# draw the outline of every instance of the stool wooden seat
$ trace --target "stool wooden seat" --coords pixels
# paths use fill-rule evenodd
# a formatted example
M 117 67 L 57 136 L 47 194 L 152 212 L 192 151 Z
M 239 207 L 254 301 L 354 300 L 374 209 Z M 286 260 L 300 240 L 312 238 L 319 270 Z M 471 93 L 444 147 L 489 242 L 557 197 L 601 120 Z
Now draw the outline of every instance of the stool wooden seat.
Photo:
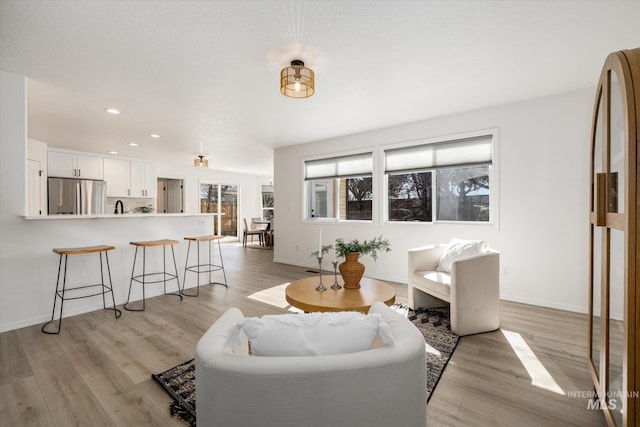
M 162 246 L 179 244 L 179 241 L 175 240 L 167 239 L 161 239 L 159 240 L 131 242 L 129 243 L 132 245 L 145 247 L 158 246 Z
M 121 311 L 116 307 L 107 252 L 116 248 L 110 245 L 99 245 L 95 246 L 70 248 L 54 248 L 52 251 L 60 256 L 56 287 L 52 312 L 51 320 L 43 325 L 41 329 L 43 333 L 52 334 L 59 334 L 61 329 L 63 306 L 65 300 L 70 300 L 90 297 L 102 295 L 103 301 L 103 308 L 106 310 L 113 310 L 116 319 L 121 316 Z M 69 255 L 78 255 L 91 254 L 98 253 L 100 261 L 100 269 L 101 283 L 78 286 L 71 288 L 67 288 L 66 284 L 67 274 L 67 263 Z M 47 326 L 54 322 L 57 300 L 60 299 L 60 310 L 57 330 L 53 331 L 46 330 Z M 113 306 L 109 308 L 106 305 L 105 293 L 111 293 Z M 106 263 L 109 284 L 105 284 L 105 279 L 102 253 Z M 62 285 L 60 285 L 60 281 L 62 269 L 62 260 L 64 256 L 64 271 L 62 274 Z M 101 290 L 92 292 L 91 290 L 99 287 Z
M 114 250 L 115 248 L 114 246 L 106 245 L 101 245 L 97 246 L 86 247 L 70 248 L 54 248 L 52 251 L 57 254 L 64 255 L 69 255 L 86 254 L 107 251 Z
M 185 265 L 183 280 L 183 289 L 182 294 L 186 296 L 195 297 L 199 296 L 200 276 L 201 273 L 209 273 L 208 278 L 208 284 L 221 284 L 228 288 L 223 262 L 220 241 L 225 236 L 211 235 L 203 235 L 205 236 L 187 237 L 183 239 L 189 241 Z M 195 294 L 188 294 L 185 292 L 186 284 L 186 275 L 188 271 L 193 272 L 197 274 L 197 286 Z M 200 264 L 200 242 L 208 242 L 208 263 L 204 264 Z M 193 265 L 189 266 L 189 258 L 191 243 L 196 241 L 197 249 L 197 263 Z M 211 246 L 212 241 L 217 241 L 220 264 L 214 264 L 212 261 Z M 211 273 L 220 270 L 222 271 L 224 279 L 224 283 L 220 282 L 213 282 L 212 279 Z
M 145 285 L 155 283 L 163 282 L 164 295 L 171 295 L 178 296 L 181 300 L 183 299 L 179 281 L 173 246 L 180 242 L 172 239 L 159 239 L 161 240 L 141 241 L 134 241 L 129 243 L 136 247 L 133 264 L 127 301 L 124 305 L 124 308 L 129 311 L 144 311 L 146 299 L 145 292 Z M 146 268 L 146 247 L 163 247 L 163 271 L 147 273 Z M 130 308 L 129 306 L 131 293 L 133 282 L 142 283 L 142 308 Z M 166 267 L 166 249 L 167 245 L 171 247 L 173 261 L 175 274 L 168 273 Z M 142 274 L 135 275 L 135 272 L 138 250 L 141 246 L 143 254 L 142 269 Z M 177 293 L 167 293 L 166 284 L 168 280 L 176 280 L 178 289 Z

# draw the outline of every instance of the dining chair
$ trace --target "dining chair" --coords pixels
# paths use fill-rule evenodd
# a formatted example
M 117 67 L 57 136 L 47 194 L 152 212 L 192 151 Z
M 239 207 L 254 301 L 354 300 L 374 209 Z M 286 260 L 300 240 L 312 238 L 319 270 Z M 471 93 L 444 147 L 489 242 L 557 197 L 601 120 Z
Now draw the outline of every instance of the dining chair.
M 264 230 L 258 229 L 249 228 L 246 218 L 243 218 L 244 225 L 243 240 L 243 246 L 246 247 L 247 245 L 248 236 L 251 236 L 251 243 L 253 243 L 253 237 L 258 235 L 260 244 L 262 245 L 264 240 Z M 253 227 L 253 220 L 252 225 Z

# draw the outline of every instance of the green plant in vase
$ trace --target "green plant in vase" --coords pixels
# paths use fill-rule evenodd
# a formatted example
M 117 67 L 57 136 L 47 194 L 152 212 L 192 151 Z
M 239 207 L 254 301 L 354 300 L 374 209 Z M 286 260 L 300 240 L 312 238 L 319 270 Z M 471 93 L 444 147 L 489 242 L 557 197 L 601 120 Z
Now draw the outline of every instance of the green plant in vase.
M 337 239 L 335 245 L 336 256 L 345 258 L 344 262 L 340 264 L 339 269 L 342 276 L 345 282 L 344 287 L 347 289 L 360 289 L 360 280 L 364 274 L 365 266 L 358 261 L 360 255 L 370 255 L 376 262 L 380 252 L 389 252 L 391 248 L 389 241 L 379 236 L 367 242 L 367 240 L 360 242 L 357 238 L 346 242 L 341 238 Z

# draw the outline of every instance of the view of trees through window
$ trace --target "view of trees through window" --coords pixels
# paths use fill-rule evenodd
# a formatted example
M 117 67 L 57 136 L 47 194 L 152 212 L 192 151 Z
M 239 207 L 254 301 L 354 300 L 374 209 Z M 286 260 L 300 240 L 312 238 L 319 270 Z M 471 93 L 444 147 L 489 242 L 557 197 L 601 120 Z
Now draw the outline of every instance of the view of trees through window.
M 437 220 L 446 221 L 489 221 L 489 166 L 484 166 L 436 170 L 437 198 L 436 203 L 437 209 Z
M 272 221 L 274 216 L 274 187 L 271 185 L 262 185 L 262 202 L 263 220 Z
M 432 171 L 388 175 L 388 221 L 411 221 L 430 222 L 434 220 L 433 211 L 433 197 L 435 197 L 436 221 L 489 221 L 489 166 L 475 166 L 473 167 L 442 169 Z
M 388 176 L 388 216 L 390 221 L 413 221 L 432 222 L 432 172 L 416 172 Z
M 346 197 L 346 210 L 344 218 L 348 220 L 372 220 L 372 202 L 373 198 L 372 177 L 357 177 L 345 179 L 346 190 L 344 193 Z

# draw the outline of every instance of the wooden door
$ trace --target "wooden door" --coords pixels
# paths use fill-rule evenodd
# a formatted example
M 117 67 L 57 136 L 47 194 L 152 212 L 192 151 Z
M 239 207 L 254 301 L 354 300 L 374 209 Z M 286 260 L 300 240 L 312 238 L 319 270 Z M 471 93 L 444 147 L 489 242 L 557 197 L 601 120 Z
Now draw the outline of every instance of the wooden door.
M 632 73 L 633 63 L 637 69 L 640 50 L 616 52 L 607 57 L 598 86 L 593 121 L 591 145 L 590 255 L 589 362 L 596 391 L 602 398 L 599 403 L 610 426 L 634 426 L 637 415 L 637 399 L 632 395 L 637 389 L 636 376 L 637 354 L 638 302 L 636 276 L 637 251 L 637 184 L 638 106 L 640 78 L 634 82 Z

